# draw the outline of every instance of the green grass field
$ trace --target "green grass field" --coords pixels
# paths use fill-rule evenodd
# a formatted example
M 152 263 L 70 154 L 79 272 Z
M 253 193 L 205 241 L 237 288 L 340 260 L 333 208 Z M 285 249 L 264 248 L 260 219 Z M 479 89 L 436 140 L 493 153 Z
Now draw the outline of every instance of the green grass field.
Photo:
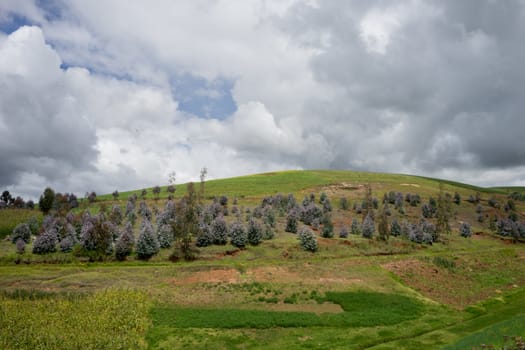
M 439 180 L 413 176 L 339 171 L 288 171 L 209 181 L 205 185 L 205 198 L 223 195 L 237 199 L 239 207 L 252 208 L 268 195 L 293 193 L 300 202 L 306 194 L 326 192 L 332 202 L 336 239 L 318 238 L 319 251 L 315 253 L 302 251 L 295 234 L 284 232 L 285 218 L 277 215 L 276 237 L 257 246 L 236 251 L 231 245 L 200 248 L 197 261 L 172 263 L 168 259 L 171 249 L 164 249 L 149 261 L 141 261 L 132 256 L 126 261 L 91 262 L 70 253 L 33 255 L 29 243 L 24 254 L 17 254 L 13 243 L 0 240 L 0 349 L 59 349 L 64 348 L 115 349 L 471 349 L 487 343 L 502 346 L 506 336 L 525 336 L 525 244 L 501 238 L 490 232 L 488 222 L 476 222 L 475 205 L 463 200 L 459 206 L 454 206 L 453 233 L 446 238 L 446 244 L 421 245 L 393 236 L 386 242 L 354 235 L 341 239 L 336 234 L 357 214 L 337 208 L 338 198 L 347 197 L 351 203 L 363 199 L 366 183 L 371 185 L 374 196 L 380 198 L 389 191 L 420 194 L 425 201 L 439 192 Z M 486 202 L 492 196 L 502 203 L 507 199 L 508 188 L 488 189 L 443 180 L 445 192 L 459 192 L 464 200 L 479 191 L 484 212 L 492 213 Z M 36 215 L 37 211 L 17 213 L 2 209 L 0 221 L 7 233 L 17 222 L 27 220 L 26 214 Z M 88 208 L 95 213 L 102 204 L 124 206 L 128 195 L 137 191 L 121 193 L 118 202 L 106 194 Z M 457 230 L 460 221 L 472 222 L 474 235 L 468 239 L 460 237 Z M 162 190 L 160 201 L 154 201 L 149 190 L 148 205 L 163 207 L 167 194 Z M 420 208 L 407 207 L 406 219 L 419 220 Z M 518 214 L 523 219 L 525 204 L 516 201 Z M 185 185 L 179 185 L 175 196 L 180 197 L 185 193 Z

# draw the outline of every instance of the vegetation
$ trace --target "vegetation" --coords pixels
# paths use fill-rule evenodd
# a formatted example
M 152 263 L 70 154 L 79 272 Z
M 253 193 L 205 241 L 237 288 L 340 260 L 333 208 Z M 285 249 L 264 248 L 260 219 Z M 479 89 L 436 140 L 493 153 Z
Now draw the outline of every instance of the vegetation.
M 39 318 L 56 327 L 48 333 L 73 348 L 81 347 L 69 341 L 77 323 L 66 329 L 52 320 L 52 302 L 68 304 L 74 314 L 79 307 L 87 318 L 96 317 L 77 305 L 109 289 L 125 298 L 126 291 L 114 291 L 114 287 L 135 288 L 148 306 L 144 310 L 137 299 L 126 306 L 126 325 L 133 324 L 133 316 L 151 326 L 136 332 L 128 328 L 129 340 L 121 348 L 177 349 L 182 348 L 330 348 L 437 349 L 456 342 L 474 348 L 483 343 L 503 347 L 504 335 L 523 336 L 521 317 L 525 308 L 525 244 L 525 204 L 518 195 L 508 196 L 511 190 L 474 188 L 467 185 L 410 176 L 331 171 L 308 171 L 265 174 L 205 182 L 205 172 L 198 192 L 190 185 L 177 185 L 177 191 L 147 189 L 143 202 L 138 191 L 98 196 L 94 202 L 82 198 L 76 208 L 72 195 L 56 193 L 53 204 L 44 220 L 35 210 L 10 208 L 0 210 L 0 220 L 19 210 L 29 213 L 17 222 L 10 222 L 9 237 L 0 242 L 0 298 L 18 302 L 15 308 L 35 308 L 37 303 L 48 303 Z M 0 348 L 12 348 L 25 324 L 17 317 L 5 332 L 2 322 Z M 491 329 L 503 333 L 497 324 L 509 321 L 509 334 L 496 334 L 489 339 L 467 338 Z M 32 335 L 41 341 L 41 348 L 55 348 L 54 340 Z M 471 239 L 463 239 L 459 233 L 468 221 Z M 84 348 L 101 348 L 87 334 Z M 114 311 L 94 308 L 102 320 Z M 40 332 L 32 320 L 26 332 Z M 470 199 L 454 204 L 455 192 L 461 197 Z M 333 207 L 330 199 L 346 198 Z M 34 239 L 24 242 L 28 230 Z M 109 341 L 106 348 L 120 348 Z M 431 213 L 422 219 L 423 209 Z M 447 227 L 457 234 L 446 234 Z M 335 230 L 341 239 L 333 239 Z

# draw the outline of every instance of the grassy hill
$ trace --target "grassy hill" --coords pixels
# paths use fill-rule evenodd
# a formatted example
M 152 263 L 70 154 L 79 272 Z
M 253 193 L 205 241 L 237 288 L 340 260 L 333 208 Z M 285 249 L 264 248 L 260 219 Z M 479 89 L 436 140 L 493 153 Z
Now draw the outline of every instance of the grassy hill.
M 514 188 L 482 188 L 465 184 L 409 175 L 317 170 L 278 172 L 207 181 L 204 186 L 207 205 L 217 196 L 228 195 L 228 225 L 252 215 L 265 197 L 293 193 L 299 205 L 305 196 L 315 194 L 317 206 L 322 192 L 331 200 L 335 238 L 322 238 L 320 229 L 314 229 L 319 249 L 314 253 L 302 250 L 295 235 L 285 231 L 287 213 L 275 211 L 275 238 L 239 250 L 229 244 L 197 248 L 198 256 L 195 261 L 170 263 L 171 248 L 163 249 L 148 261 L 137 260 L 134 255 L 121 262 L 109 256 L 101 262 L 90 262 L 78 254 L 57 252 L 45 255 L 31 254 L 31 243 L 23 254 L 17 254 L 15 246 L 7 241 L 0 242 L 0 349 L 62 348 L 73 347 L 114 349 L 123 346 L 127 348 L 174 349 L 182 348 L 201 349 L 306 349 L 468 349 L 489 343 L 502 346 L 506 335 L 525 336 L 525 243 L 495 234 L 490 226 L 492 217 L 509 215 L 504 209 L 508 201 L 507 193 L 521 190 Z M 420 195 L 421 203 L 414 207 L 405 202 L 403 214 L 392 206 L 389 224 L 394 217 L 415 224 L 421 220 L 421 205 L 438 196 L 441 186 L 445 192 L 462 196 L 459 205 L 452 204 L 451 234 L 432 244 L 419 244 L 401 236 L 382 240 L 351 234 L 345 238 L 339 238 L 340 230 L 349 228 L 353 218 L 362 221 L 362 215 L 351 207 L 365 199 L 367 185 L 378 200 L 391 191 Z M 82 203 L 76 212 L 79 216 L 85 209 L 95 213 L 102 207 L 125 206 L 129 196 L 141 193 L 140 189 L 120 194 L 117 201 L 110 195 L 99 196 L 94 204 Z M 145 202 L 149 207 L 163 210 L 168 194 L 164 186 L 157 201 L 148 188 Z M 472 238 L 463 238 L 458 234 L 461 221 L 472 224 Z M 518 220 L 524 220 L 525 203 L 515 200 L 513 212 Z M 116 343 L 97 335 L 104 329 L 114 329 Z M 176 200 L 186 194 L 187 184 L 177 185 Z M 344 209 L 338 205 L 342 197 L 349 201 L 350 209 Z M 0 222 L 7 222 L 9 211 L 0 211 Z M 243 212 L 237 219 L 232 213 L 234 206 Z M 8 220 L 12 225 L 26 216 Z M 479 195 L 479 203 L 466 201 Z M 54 325 L 51 333 L 45 325 Z M 138 235 L 139 222 L 133 231 Z

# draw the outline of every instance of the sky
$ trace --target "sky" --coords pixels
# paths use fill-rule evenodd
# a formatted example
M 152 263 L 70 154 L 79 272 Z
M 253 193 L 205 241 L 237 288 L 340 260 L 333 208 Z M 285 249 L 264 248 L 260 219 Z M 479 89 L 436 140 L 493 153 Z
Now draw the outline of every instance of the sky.
M 337 169 L 414 174 L 450 179 L 483 186 L 525 185 L 525 40 L 525 0 L 461 0 L 426 1 L 422 0 L 190 0 L 133 1 L 113 0 L 0 0 L 0 187 L 25 198 L 37 198 L 46 186 L 80 195 L 89 191 L 108 193 L 168 184 L 169 173 L 176 172 L 177 183 L 198 180 L 201 167 L 207 167 L 209 179 L 288 169 Z

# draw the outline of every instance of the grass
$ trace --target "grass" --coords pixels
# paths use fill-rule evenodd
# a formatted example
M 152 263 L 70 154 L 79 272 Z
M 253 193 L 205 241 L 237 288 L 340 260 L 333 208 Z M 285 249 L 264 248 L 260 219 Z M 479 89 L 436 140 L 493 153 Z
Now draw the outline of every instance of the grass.
M 28 219 L 33 216 L 37 218 L 40 222 L 42 220 L 42 216 L 41 212 L 37 210 L 23 209 L 2 209 L 0 212 L 0 238 L 4 237 L 11 234 L 16 225 L 23 222 L 27 222 Z
M 455 343 L 445 347 L 441 350 L 458 350 L 465 349 L 480 348 L 482 344 L 496 346 L 502 348 L 505 346 L 509 347 L 511 343 L 511 337 L 517 337 L 515 336 L 525 337 L 525 314 L 522 314 L 489 326 L 481 330 L 463 338 Z
M 128 291 L 108 290 L 85 296 L 70 297 L 43 295 L 18 295 L 0 296 L 0 348 L 5 350 L 42 349 L 145 349 L 144 334 L 149 325 L 148 312 L 149 305 L 143 293 Z
M 166 307 L 157 307 L 153 309 L 152 316 L 155 326 L 166 326 L 180 328 L 257 328 L 290 327 L 366 327 L 381 325 L 389 325 L 399 323 L 419 316 L 423 309 L 421 303 L 414 299 L 401 295 L 366 292 L 327 292 L 323 300 L 341 305 L 345 312 L 336 314 L 324 314 L 318 315 L 306 312 L 282 312 L 255 310 L 231 309 L 170 308 Z
M 119 344 L 108 342 L 106 346 L 96 342 L 94 333 L 105 339 L 107 329 L 126 329 L 130 341 L 123 348 L 182 349 L 248 349 L 253 348 L 276 349 L 436 349 L 449 344 L 475 344 L 484 331 L 501 327 L 518 327 L 525 307 L 525 266 L 525 247 L 521 244 L 512 244 L 488 233 L 488 222 L 474 225 L 472 239 L 462 239 L 457 233 L 457 221 L 476 222 L 475 205 L 463 201 L 470 196 L 480 191 L 484 208 L 488 210 L 487 199 L 493 195 L 502 203 L 506 198 L 504 189 L 486 189 L 454 182 L 405 175 L 319 170 L 260 174 L 206 182 L 206 198 L 226 194 L 231 208 L 234 196 L 238 199 L 238 207 L 252 208 L 268 195 L 293 193 L 299 203 L 305 194 L 327 192 L 334 208 L 332 216 L 336 231 L 350 223 L 356 211 L 336 209 L 339 198 L 346 197 L 352 204 L 363 199 L 365 184 L 371 183 L 374 197 L 381 199 L 385 192 L 419 193 L 425 203 L 430 196 L 436 196 L 441 181 L 449 193 L 459 192 L 464 199 L 460 206 L 454 205 L 453 234 L 447 237 L 448 244 L 421 245 L 393 236 L 387 243 L 351 235 L 346 239 L 326 239 L 318 237 L 319 251 L 314 254 L 301 250 L 295 235 L 284 232 L 285 216 L 277 216 L 276 238 L 256 246 L 233 252 L 232 245 L 203 247 L 197 261 L 172 263 L 168 259 L 171 250 L 165 248 L 148 262 L 136 260 L 132 255 L 126 262 L 108 261 L 90 263 L 69 253 L 56 253 L 40 256 L 31 254 L 31 243 L 20 256 L 11 242 L 0 241 L 0 293 L 2 348 L 60 348 L 59 339 L 71 348 L 80 348 L 71 335 L 81 334 L 91 348 L 119 348 Z M 120 200 L 114 202 L 110 194 L 86 208 L 95 213 L 101 205 L 123 204 L 131 192 L 121 193 Z M 419 220 L 421 209 L 407 206 L 406 218 L 414 222 Z M 46 335 L 38 319 L 57 328 Z M 161 208 L 165 201 L 153 202 L 150 189 L 147 203 Z M 114 289 L 132 288 L 139 291 L 127 298 L 125 292 Z M 30 325 L 26 332 L 12 333 L 20 325 Z M 184 195 L 186 185 L 178 185 L 176 197 Z M 525 212 L 525 204 L 517 201 L 518 213 Z M 0 211 L 1 220 L 12 212 Z M 117 333 L 117 339 L 123 342 L 128 338 Z M 138 322 L 141 327 L 125 328 Z M 24 346 L 15 347 L 18 338 Z M 104 293 L 115 293 L 110 297 L 103 297 Z M 66 305 L 72 311 L 65 315 Z M 87 300 L 92 310 L 85 309 Z M 229 215 L 228 223 L 236 219 Z M 42 345 L 34 344 L 40 338 Z

